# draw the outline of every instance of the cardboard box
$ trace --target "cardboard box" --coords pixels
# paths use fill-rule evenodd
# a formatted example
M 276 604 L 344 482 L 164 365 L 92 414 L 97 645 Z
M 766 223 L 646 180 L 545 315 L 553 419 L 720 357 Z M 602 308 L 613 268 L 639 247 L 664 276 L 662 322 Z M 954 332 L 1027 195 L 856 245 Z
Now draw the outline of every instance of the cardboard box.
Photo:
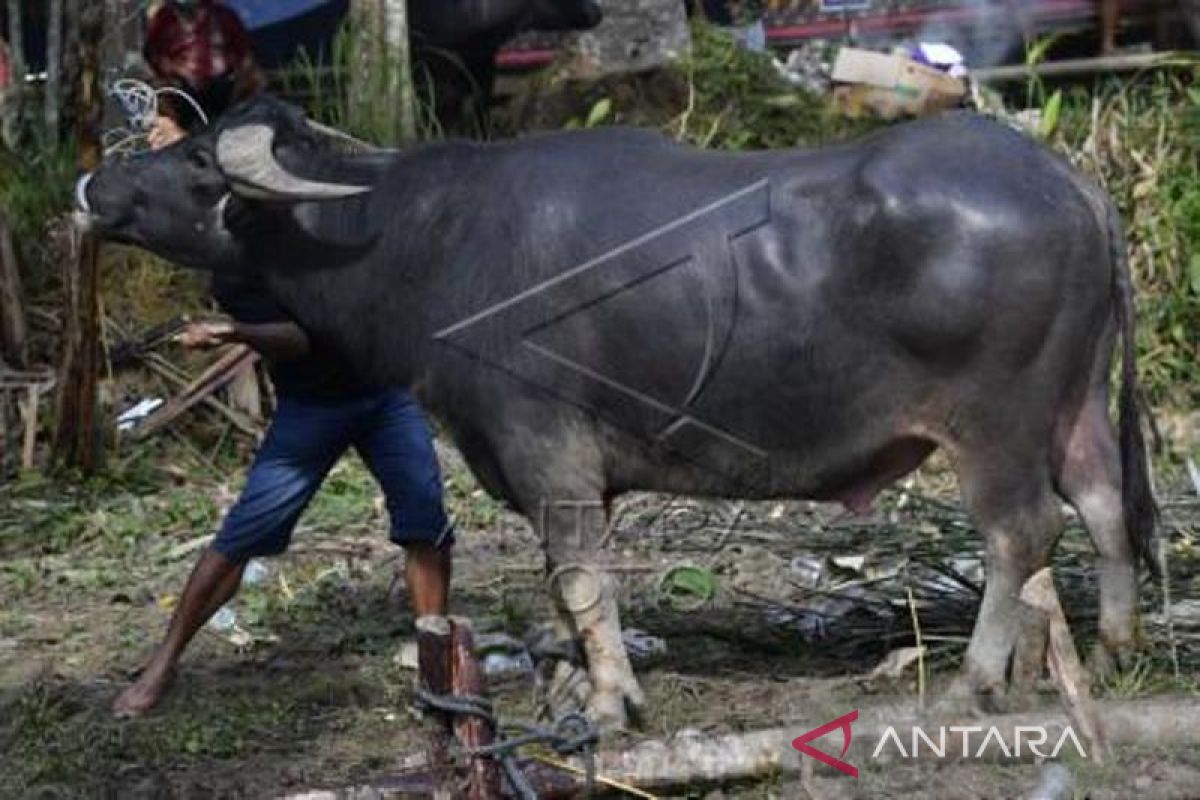
M 967 91 L 962 81 L 940 70 L 902 56 L 846 47 L 839 50 L 832 72 L 832 80 L 838 84 L 833 93 L 834 104 L 845 116 L 856 117 L 872 114 L 887 119 L 910 115 L 916 116 L 933 113 L 956 106 Z

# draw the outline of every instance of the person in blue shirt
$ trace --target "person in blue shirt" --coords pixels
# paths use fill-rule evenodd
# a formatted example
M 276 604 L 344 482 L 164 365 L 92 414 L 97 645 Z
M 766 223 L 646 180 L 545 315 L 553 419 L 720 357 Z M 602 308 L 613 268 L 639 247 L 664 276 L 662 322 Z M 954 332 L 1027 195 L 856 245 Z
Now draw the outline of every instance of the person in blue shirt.
M 442 483 L 430 429 L 421 410 L 407 389 L 365 385 L 341 367 L 341 359 L 323 349 L 274 302 L 264 285 L 252 278 L 214 277 L 213 295 L 232 320 L 193 322 L 180 337 L 186 347 L 204 349 L 235 343 L 246 344 L 266 359 L 277 395 L 277 409 L 251 468 L 244 489 L 209 547 L 202 553 L 184 589 L 164 639 L 135 682 L 118 696 L 112 709 L 119 716 L 135 716 L 154 708 L 170 687 L 182 652 L 198 630 L 237 592 L 246 563 L 252 558 L 283 553 L 301 514 L 337 460 L 352 447 L 357 451 L 383 490 L 391 524 L 391 539 L 406 550 L 405 575 L 414 615 L 445 614 L 450 580 L 453 527 L 443 507 Z

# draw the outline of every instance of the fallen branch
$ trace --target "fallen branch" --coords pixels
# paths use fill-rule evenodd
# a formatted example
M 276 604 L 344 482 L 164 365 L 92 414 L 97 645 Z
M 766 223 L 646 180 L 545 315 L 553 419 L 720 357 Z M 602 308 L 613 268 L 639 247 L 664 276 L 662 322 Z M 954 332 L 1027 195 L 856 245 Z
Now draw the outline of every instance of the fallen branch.
M 1041 615 L 1046 621 L 1045 661 L 1062 697 L 1064 705 L 1073 722 L 1085 739 L 1095 761 L 1102 764 L 1106 759 L 1106 746 L 1104 732 L 1090 694 L 1090 681 L 1077 652 L 1054 586 L 1052 569 L 1045 567 L 1024 583 L 1019 598 L 1034 614 Z
M 804 731 L 800 726 L 713 737 L 688 737 L 666 742 L 652 740 L 625 750 L 601 750 L 596 757 L 597 773 L 609 779 L 647 789 L 664 789 L 703 782 L 718 783 L 757 778 L 773 774 L 798 775 L 802 769 L 801 756 L 791 748 L 791 740 Z M 940 718 L 936 715 L 904 716 L 903 710 L 887 712 L 864 710 L 854 727 L 852 746 L 844 759 L 863 768 L 892 729 L 911 757 L 950 761 L 962 759 L 961 734 L 950 735 L 943 759 L 924 745 L 915 754 L 910 748 L 913 726 L 928 732 L 956 726 L 998 731 L 1014 761 L 1034 761 L 1038 756 L 1030 750 L 1028 732 L 1017 758 L 1017 728 L 1043 727 L 1048 732 L 1046 750 L 1052 748 L 1073 720 L 1061 712 L 1011 714 L 969 719 Z M 1128 701 L 1099 703 L 1109 744 L 1164 745 L 1200 745 L 1200 703 L 1158 699 L 1151 701 Z M 969 754 L 974 757 L 985 736 L 982 732 L 972 736 Z M 992 739 L 983 756 L 999 757 L 1004 750 Z M 841 745 L 832 738 L 821 746 L 836 753 Z M 884 743 L 881 755 L 895 756 L 897 752 L 891 744 Z M 816 770 L 837 774 L 832 769 L 816 763 Z
M 240 430 L 251 435 L 257 434 L 257 427 L 243 415 L 216 400 L 212 395 L 233 380 L 241 370 L 252 368 L 259 358 L 253 351 L 243 345 L 237 345 L 224 354 L 200 376 L 185 386 L 180 393 L 149 416 L 135 431 L 135 438 L 144 439 L 161 429 L 198 404 L 202 402 L 216 409 Z M 180 379 L 153 359 L 147 359 L 146 363 L 156 372 L 172 383 L 179 383 Z
M 634 787 L 644 792 L 736 782 L 774 776 L 796 776 L 808 769 L 831 775 L 841 775 L 831 767 L 800 755 L 790 744 L 808 725 L 795 726 L 711 737 L 689 736 L 665 741 L 652 739 L 628 748 L 599 750 L 596 755 L 596 774 L 600 785 Z M 973 718 L 917 715 L 912 705 L 864 709 L 853 726 L 852 744 L 843 759 L 861 769 L 877 764 L 894 764 L 898 756 L 903 760 L 954 762 L 964 759 L 963 733 L 951 732 L 942 756 L 922 740 L 920 748 L 911 748 L 912 728 L 919 728 L 936 739 L 939 729 L 966 728 L 976 732 L 970 736 L 967 757 L 997 763 L 1028 763 L 1042 759 L 1029 745 L 1034 743 L 1045 753 L 1052 750 L 1072 722 L 1068 715 L 1054 710 Z M 1110 744 L 1152 746 L 1200 746 L 1200 700 L 1161 699 L 1098 703 Z M 419 772 L 420 765 L 408 762 L 412 772 L 380 779 L 371 785 L 330 791 L 301 793 L 290 798 L 325 799 L 390 796 L 403 786 L 402 796 L 429 796 L 429 772 Z M 565 762 L 571 773 L 547 773 L 552 767 L 522 762 L 523 769 L 546 797 L 576 797 L 583 790 L 577 774 L 586 767 L 576 757 Z M 840 752 L 842 742 L 835 733 L 812 742 L 825 752 Z M 1030 729 L 1044 729 L 1047 735 L 1044 741 L 1030 737 Z M 899 742 L 906 752 L 900 755 L 894 742 Z M 978 750 L 984 741 L 988 745 L 981 755 Z M 1074 753 L 1074 746 L 1067 744 L 1067 752 Z

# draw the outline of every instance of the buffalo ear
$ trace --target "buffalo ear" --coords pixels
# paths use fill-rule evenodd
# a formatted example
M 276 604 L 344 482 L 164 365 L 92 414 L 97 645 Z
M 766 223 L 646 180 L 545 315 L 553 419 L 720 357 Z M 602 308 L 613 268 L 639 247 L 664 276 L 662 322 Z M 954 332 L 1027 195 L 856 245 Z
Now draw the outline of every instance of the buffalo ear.
M 248 199 L 281 202 L 317 201 L 341 199 L 370 192 L 372 187 L 314 181 L 291 174 L 275 157 L 273 149 L 275 130 L 266 124 L 254 123 L 227 129 L 218 134 L 216 149 L 218 166 L 229 181 L 233 192 Z

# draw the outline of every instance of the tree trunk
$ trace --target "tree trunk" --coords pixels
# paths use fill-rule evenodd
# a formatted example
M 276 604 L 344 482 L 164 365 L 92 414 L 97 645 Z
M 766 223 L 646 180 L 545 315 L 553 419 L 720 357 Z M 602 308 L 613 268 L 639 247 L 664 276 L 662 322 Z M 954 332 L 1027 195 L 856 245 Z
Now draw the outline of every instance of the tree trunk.
M 59 371 L 59 387 L 53 448 L 56 464 L 90 473 L 99 466 L 99 429 L 97 417 L 97 387 L 100 359 L 100 330 L 98 264 L 100 243 L 93 235 L 85 235 L 71 228 L 72 245 L 66 267 L 63 348 Z M 103 30 L 103 4 L 82 3 L 79 22 L 79 75 L 77 131 L 78 167 L 87 172 L 98 166 L 101 154 L 99 128 L 102 101 L 99 80 L 99 44 Z
M 60 132 L 60 110 L 62 101 L 61 80 L 62 76 L 64 15 L 63 0 L 49 0 L 47 22 L 47 58 L 46 81 L 44 89 L 44 123 L 49 142 L 57 142 Z
M 384 11 L 384 25 L 387 56 L 385 63 L 388 67 L 388 98 L 397 110 L 396 132 L 400 142 L 413 142 L 416 138 L 415 96 L 413 86 L 407 8 L 407 0 L 385 0 Z
M 379 95 L 384 82 L 382 78 L 383 34 L 383 7 L 380 0 L 351 0 L 350 24 L 350 62 L 345 123 L 352 132 L 373 140 L 378 140 L 387 136 L 378 123 Z
M 22 284 L 14 245 L 3 209 L 0 209 L 0 359 L 9 366 L 18 369 L 27 368 L 27 328 L 24 310 Z
M 102 75 L 107 76 L 124 72 L 126 67 L 137 63 L 140 51 L 141 32 L 137 24 L 138 12 L 136 0 L 104 0 L 105 8 L 104 28 L 105 32 L 102 45 L 101 60 Z
M 7 0 L 6 6 L 9 24 L 7 34 L 10 53 L 10 67 L 11 83 L 7 90 L 0 89 L 4 96 L 0 98 L 0 138 L 10 149 L 15 149 L 20 131 L 21 110 L 25 87 L 25 67 L 23 45 L 23 34 L 21 24 L 21 7 L 20 0 Z

